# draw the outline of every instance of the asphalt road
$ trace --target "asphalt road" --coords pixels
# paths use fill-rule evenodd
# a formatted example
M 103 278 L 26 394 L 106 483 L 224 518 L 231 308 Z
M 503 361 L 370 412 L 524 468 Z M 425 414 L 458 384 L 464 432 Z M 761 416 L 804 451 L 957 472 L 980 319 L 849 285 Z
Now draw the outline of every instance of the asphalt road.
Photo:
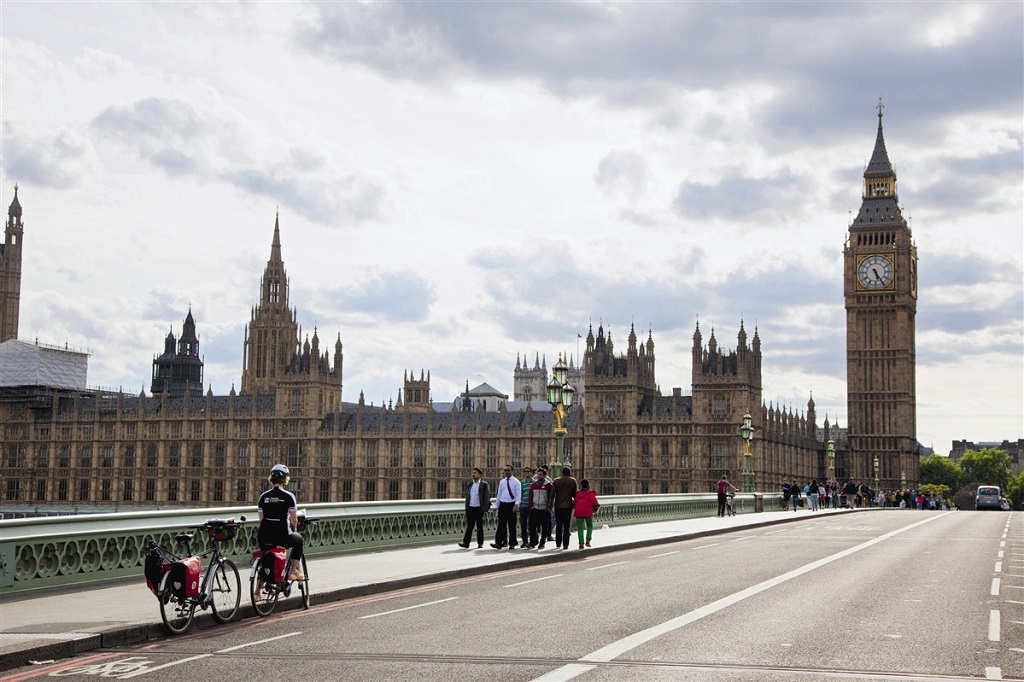
M 897 510 L 816 518 L 809 513 L 802 522 L 601 555 L 580 554 L 578 561 L 518 569 L 277 614 L 136 647 L 98 652 L 52 665 L 18 669 L 2 679 L 10 681 L 54 677 L 78 680 L 141 678 L 240 681 L 272 677 L 293 680 L 647 680 L 774 681 L 791 680 L 935 680 L 1024 679 L 1024 514 L 991 512 L 925 512 Z

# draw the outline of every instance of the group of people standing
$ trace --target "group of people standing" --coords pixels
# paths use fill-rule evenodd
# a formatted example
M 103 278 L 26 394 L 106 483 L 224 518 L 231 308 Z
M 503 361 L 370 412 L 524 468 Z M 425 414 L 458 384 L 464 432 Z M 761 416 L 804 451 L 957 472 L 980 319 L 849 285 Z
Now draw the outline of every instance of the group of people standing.
M 593 531 L 593 517 L 600 505 L 586 478 L 578 483 L 568 467 L 563 468 L 560 477 L 551 480 L 547 467 L 523 467 L 523 479 L 515 479 L 512 465 L 504 465 L 502 478 L 497 482 L 494 495 L 497 506 L 497 527 L 492 547 L 496 549 L 523 547 L 529 549 L 543 549 L 546 542 L 553 539 L 557 548 L 568 549 L 572 517 L 575 516 L 580 549 L 591 546 Z M 475 530 L 478 549 L 484 545 L 483 518 L 491 507 L 491 490 L 480 468 L 475 468 L 465 490 L 466 530 L 460 548 L 469 548 Z M 552 539 L 552 513 L 555 520 L 554 536 Z

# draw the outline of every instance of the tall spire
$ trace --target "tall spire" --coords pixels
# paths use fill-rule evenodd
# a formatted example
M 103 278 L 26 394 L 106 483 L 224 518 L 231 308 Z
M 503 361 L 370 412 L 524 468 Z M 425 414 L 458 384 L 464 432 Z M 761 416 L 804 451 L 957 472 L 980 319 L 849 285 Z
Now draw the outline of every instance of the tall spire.
M 281 250 L 280 231 L 279 224 L 279 211 L 275 211 L 275 224 L 273 234 L 270 262 L 277 263 L 281 263 L 283 262 Z
M 893 173 L 893 169 L 887 153 L 884 139 L 882 122 L 884 105 L 880 96 L 877 107 L 878 111 L 878 126 L 875 144 L 870 161 L 865 172 L 865 178 L 869 175 L 884 175 Z

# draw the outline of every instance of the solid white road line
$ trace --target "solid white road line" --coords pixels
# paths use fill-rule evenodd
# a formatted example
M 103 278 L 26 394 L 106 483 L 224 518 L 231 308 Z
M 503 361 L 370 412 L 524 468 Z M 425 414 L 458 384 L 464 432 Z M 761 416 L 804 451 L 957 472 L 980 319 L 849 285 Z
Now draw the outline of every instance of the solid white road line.
M 146 674 L 188 662 L 213 656 L 214 654 L 200 654 L 150 668 L 146 668 L 122 675 L 116 676 L 120 679 L 126 679 Z M 215 654 L 226 653 L 232 651 L 268 642 L 295 636 L 301 634 L 301 631 L 290 633 L 283 635 L 235 646 L 215 652 Z
M 669 633 L 774 587 L 836 561 L 868 548 L 902 533 L 933 521 L 947 514 L 940 514 L 888 533 L 832 555 L 805 565 L 740 591 L 660 624 L 625 637 L 583 657 L 576 663 L 568 664 L 536 678 L 533 682 L 565 682 L 593 669 L 600 663 L 609 662 L 635 648 L 662 635 Z
M 529 580 L 512 584 L 506 585 L 503 587 L 508 588 L 517 587 L 519 586 L 560 577 L 564 574 L 556 574 Z
M 458 599 L 458 597 L 451 597 L 444 599 L 438 600 L 426 603 L 383 612 L 359 617 L 359 619 L 367 619 L 401 612 L 420 608 Z
M 1000 610 L 990 610 L 990 615 L 988 633 L 988 637 L 989 641 L 996 642 L 1000 641 Z

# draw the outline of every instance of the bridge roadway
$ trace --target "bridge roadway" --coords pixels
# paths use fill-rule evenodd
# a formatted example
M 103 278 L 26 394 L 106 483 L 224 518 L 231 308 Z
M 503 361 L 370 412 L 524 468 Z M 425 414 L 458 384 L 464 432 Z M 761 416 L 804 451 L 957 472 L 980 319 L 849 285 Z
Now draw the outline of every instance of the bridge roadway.
M 419 544 L 405 548 L 308 558 L 313 603 L 323 603 L 509 569 L 529 564 L 572 559 L 575 554 L 595 553 L 660 544 L 690 537 L 699 537 L 744 528 L 803 520 L 813 513 L 802 509 L 798 512 L 767 511 L 722 518 L 718 516 L 596 528 L 594 547 L 582 552 L 576 548 L 575 533 L 568 550 L 554 550 L 549 542 L 545 551 L 493 550 L 489 545 L 494 535 L 487 536 L 483 549 L 462 549 L 454 545 Z M 140 569 L 138 579 L 63 589 L 47 589 L 37 594 L 0 596 L 0 671 L 32 661 L 56 659 L 103 647 L 119 646 L 167 636 L 160 619 L 158 603 L 146 586 Z M 238 566 L 242 587 L 242 606 L 237 618 L 254 617 L 248 598 L 249 566 Z M 216 626 L 209 612 L 198 611 L 192 629 Z M 298 608 L 298 598 L 294 592 L 291 598 L 280 602 L 277 609 Z M 815 511 L 815 514 L 867 513 L 871 510 Z

